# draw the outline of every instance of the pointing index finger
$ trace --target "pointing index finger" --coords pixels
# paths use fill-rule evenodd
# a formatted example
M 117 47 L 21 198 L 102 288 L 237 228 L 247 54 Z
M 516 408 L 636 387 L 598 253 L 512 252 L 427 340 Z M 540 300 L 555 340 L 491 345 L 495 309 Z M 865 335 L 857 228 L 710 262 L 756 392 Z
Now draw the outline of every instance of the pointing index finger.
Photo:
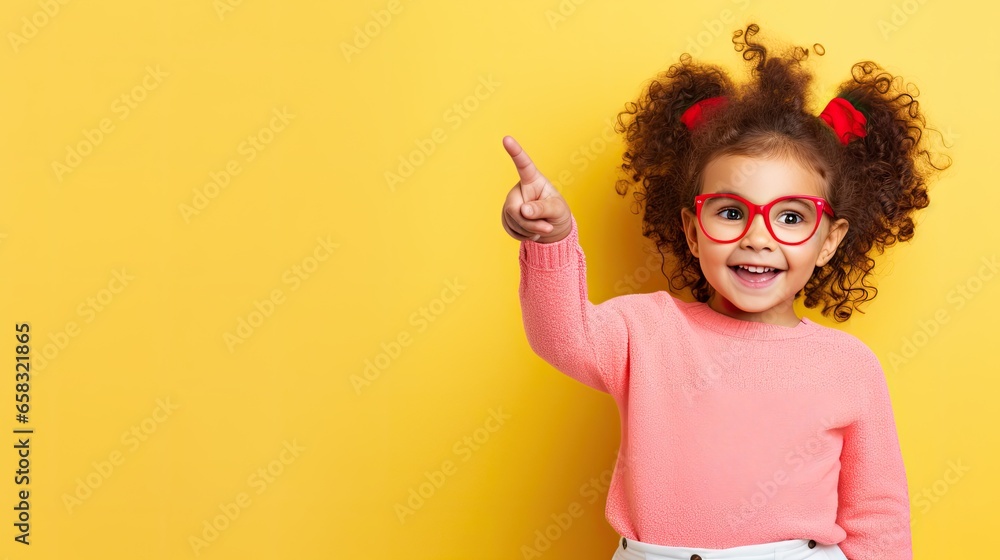
M 503 144 L 506 150 L 511 157 L 518 171 L 519 177 L 522 184 L 529 184 L 536 180 L 540 174 L 531 159 L 528 155 L 514 138 L 508 135 L 503 138 Z

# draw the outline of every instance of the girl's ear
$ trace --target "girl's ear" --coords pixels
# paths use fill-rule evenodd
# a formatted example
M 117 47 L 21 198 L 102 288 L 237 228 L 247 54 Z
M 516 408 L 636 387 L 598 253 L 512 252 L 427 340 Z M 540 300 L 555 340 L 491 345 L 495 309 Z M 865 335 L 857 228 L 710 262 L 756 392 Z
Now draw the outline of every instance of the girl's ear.
M 849 228 L 849 222 L 845 219 L 841 218 L 834 222 L 824 240 L 820 251 L 817 257 L 816 266 L 819 267 L 826 265 L 833 256 L 847 232 Z
M 695 258 L 699 258 L 698 250 L 697 223 L 697 216 L 688 208 L 686 207 L 681 209 L 681 213 L 683 228 L 690 251 Z

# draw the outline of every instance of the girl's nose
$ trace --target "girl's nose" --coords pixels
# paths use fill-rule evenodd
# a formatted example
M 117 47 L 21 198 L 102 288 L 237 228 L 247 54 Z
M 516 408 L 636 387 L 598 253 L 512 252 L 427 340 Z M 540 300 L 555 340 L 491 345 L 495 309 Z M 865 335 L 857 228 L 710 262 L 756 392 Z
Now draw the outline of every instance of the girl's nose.
M 765 217 L 758 213 L 753 219 L 747 232 L 740 241 L 741 248 L 760 250 L 766 248 L 773 250 L 777 242 L 771 235 L 764 222 Z

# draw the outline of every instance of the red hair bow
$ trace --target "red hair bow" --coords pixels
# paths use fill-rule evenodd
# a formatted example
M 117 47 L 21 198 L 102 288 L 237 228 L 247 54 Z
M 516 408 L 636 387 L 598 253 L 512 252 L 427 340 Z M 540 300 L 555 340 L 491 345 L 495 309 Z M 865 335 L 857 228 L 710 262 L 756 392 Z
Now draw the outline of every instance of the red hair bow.
M 681 115 L 680 120 L 690 130 L 702 124 L 706 118 L 706 114 L 715 108 L 726 104 L 727 100 L 725 96 L 714 97 L 703 99 L 695 103 L 690 107 Z
M 853 137 L 866 137 L 866 117 L 852 105 L 850 101 L 842 97 L 834 97 L 819 116 L 828 125 L 834 130 L 841 144 L 847 145 Z

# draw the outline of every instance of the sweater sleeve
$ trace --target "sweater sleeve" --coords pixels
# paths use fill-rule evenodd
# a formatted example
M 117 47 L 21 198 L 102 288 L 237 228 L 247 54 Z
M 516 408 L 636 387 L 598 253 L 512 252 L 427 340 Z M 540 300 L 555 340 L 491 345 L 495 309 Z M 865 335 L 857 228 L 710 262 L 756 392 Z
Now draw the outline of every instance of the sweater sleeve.
M 625 297 L 616 297 L 596 305 L 588 300 L 585 258 L 579 243 L 577 224 L 574 216 L 571 220 L 571 232 L 559 242 L 540 243 L 529 240 L 521 241 L 520 264 L 521 275 L 519 291 L 524 326 L 528 342 L 533 351 L 556 369 L 597 390 L 610 393 L 620 386 L 625 376 L 629 339 L 627 325 L 622 310 Z
M 841 456 L 841 470 L 838 490 L 839 504 L 836 522 L 846 531 L 847 537 L 838 545 L 849 560 L 866 560 L 876 558 L 887 560 L 912 560 L 911 527 L 908 485 L 885 376 L 876 356 L 866 347 L 869 364 L 860 370 L 865 377 L 863 403 L 858 419 L 844 428 Z

